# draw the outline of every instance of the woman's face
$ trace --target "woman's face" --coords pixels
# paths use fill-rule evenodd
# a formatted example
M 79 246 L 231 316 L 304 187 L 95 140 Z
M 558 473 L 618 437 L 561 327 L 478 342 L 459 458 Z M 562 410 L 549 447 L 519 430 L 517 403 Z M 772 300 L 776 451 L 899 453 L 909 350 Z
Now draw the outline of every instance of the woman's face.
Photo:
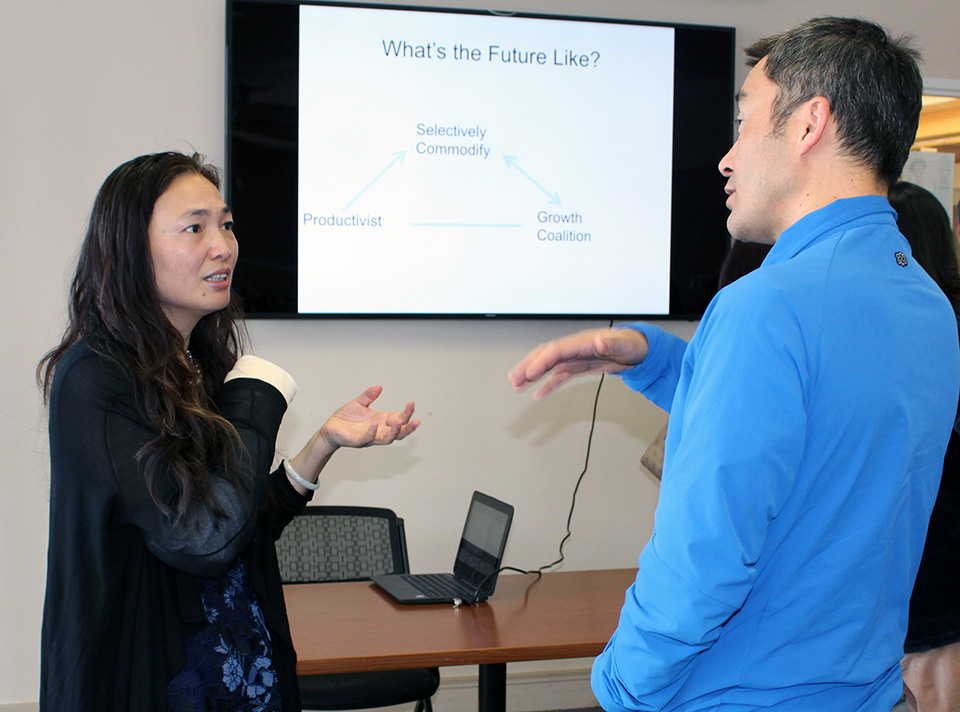
M 230 299 L 230 289 L 238 248 L 233 232 L 232 215 L 215 186 L 200 174 L 191 173 L 177 177 L 156 201 L 148 230 L 149 244 L 161 306 L 170 322 L 183 334 L 186 344 L 193 328 L 202 317 L 226 307 Z

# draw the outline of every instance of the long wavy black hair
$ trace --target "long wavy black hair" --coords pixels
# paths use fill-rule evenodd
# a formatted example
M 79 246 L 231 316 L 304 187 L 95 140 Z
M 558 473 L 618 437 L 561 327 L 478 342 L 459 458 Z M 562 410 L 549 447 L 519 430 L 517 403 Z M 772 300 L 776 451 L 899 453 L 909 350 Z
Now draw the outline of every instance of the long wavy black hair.
M 179 176 L 198 173 L 220 189 L 220 173 L 200 155 L 169 152 L 141 156 L 121 165 L 111 173 L 98 192 L 80 253 L 68 301 L 68 324 L 60 343 L 45 355 L 37 366 L 37 379 L 47 402 L 57 364 L 72 345 L 87 336 L 93 348 L 119 363 L 131 375 L 141 412 L 158 434 L 137 453 L 150 495 L 164 514 L 179 519 L 193 503 L 205 506 L 217 516 L 226 515 L 214 496 L 209 470 L 225 470 L 228 478 L 241 454 L 237 434 L 231 424 L 217 414 L 215 405 L 224 377 L 242 350 L 245 334 L 239 300 L 233 293 L 228 306 L 201 319 L 191 333 L 189 348 L 201 378 L 184 358 L 183 337 L 162 311 L 148 239 L 148 229 L 156 201 Z M 170 477 L 178 494 L 172 503 L 160 497 L 161 478 Z
M 914 258 L 934 280 L 948 298 L 955 312 L 960 313 L 960 264 L 958 258 L 956 235 L 952 229 L 947 211 L 937 198 L 928 190 L 911 182 L 900 181 L 891 188 L 888 199 L 897 212 L 897 223 L 901 232 L 908 240 Z

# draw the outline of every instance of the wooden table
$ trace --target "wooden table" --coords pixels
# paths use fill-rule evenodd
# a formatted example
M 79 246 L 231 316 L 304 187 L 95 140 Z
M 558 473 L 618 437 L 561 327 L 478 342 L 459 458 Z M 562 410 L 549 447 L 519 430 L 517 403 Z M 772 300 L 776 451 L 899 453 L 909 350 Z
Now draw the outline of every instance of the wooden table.
M 480 712 L 505 712 L 507 662 L 598 656 L 616 627 L 626 588 L 634 581 L 636 569 L 544 573 L 539 580 L 533 575 L 501 574 L 494 594 L 487 602 L 456 608 L 449 605 L 399 605 L 369 582 L 286 585 L 284 591 L 300 674 L 309 674 L 476 664 L 480 666 L 479 703 Z

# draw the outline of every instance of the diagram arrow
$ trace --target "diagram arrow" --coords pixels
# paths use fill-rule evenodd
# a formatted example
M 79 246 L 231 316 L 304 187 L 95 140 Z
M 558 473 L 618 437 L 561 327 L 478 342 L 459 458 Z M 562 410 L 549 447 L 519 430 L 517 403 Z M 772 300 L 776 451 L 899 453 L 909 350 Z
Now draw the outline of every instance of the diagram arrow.
M 550 198 L 549 203 L 551 204 L 560 205 L 561 203 L 559 196 L 557 192 L 551 193 L 530 176 L 526 171 L 519 167 L 514 156 L 505 156 L 506 163 L 508 168 L 514 168 L 535 185 L 539 189 Z
M 524 228 L 524 223 L 455 223 L 451 222 L 447 223 L 437 222 L 433 223 L 429 222 L 411 222 L 410 227 L 432 227 L 455 228 Z
M 398 162 L 402 164 L 405 158 L 406 150 L 403 150 L 392 153 L 396 157 L 376 176 L 352 199 L 345 205 L 341 212 L 344 212 L 385 174 L 389 170 Z

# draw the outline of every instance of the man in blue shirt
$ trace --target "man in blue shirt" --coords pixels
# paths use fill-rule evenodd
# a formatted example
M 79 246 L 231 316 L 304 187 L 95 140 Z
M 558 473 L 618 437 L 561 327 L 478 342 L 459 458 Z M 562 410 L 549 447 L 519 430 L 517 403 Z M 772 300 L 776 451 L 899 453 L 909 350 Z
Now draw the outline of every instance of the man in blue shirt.
M 887 712 L 901 695 L 900 666 L 909 600 L 957 402 L 960 368 L 956 322 L 947 299 L 912 257 L 885 196 L 904 165 L 918 123 L 922 84 L 914 52 L 864 20 L 819 18 L 747 49 L 751 70 L 739 95 L 739 137 L 718 168 L 727 179 L 728 229 L 735 239 L 775 243 L 761 267 L 717 293 L 689 344 L 647 324 L 587 331 L 544 344 L 524 358 L 508 376 L 518 392 L 546 375 L 538 399 L 581 372 L 613 373 L 671 413 L 654 533 L 640 555 L 638 577 L 626 594 L 618 628 L 594 665 L 592 685 L 605 710 L 840 712 Z

